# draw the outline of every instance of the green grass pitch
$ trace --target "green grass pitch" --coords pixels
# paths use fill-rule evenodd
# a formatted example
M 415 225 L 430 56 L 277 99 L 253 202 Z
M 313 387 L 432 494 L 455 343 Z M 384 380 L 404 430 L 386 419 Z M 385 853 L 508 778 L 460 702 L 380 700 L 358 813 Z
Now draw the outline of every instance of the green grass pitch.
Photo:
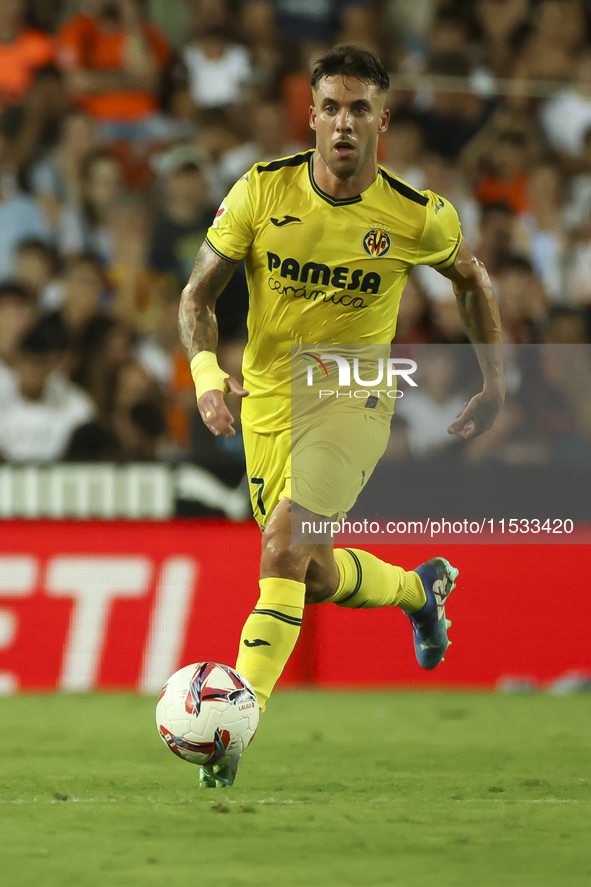
M 386 887 L 537 887 L 541 885 L 587 887 L 591 882 L 591 696 L 513 696 L 470 694 L 300 692 L 275 694 L 262 721 L 257 738 L 241 762 L 236 785 L 228 790 L 199 790 L 197 768 L 176 758 L 162 745 L 153 722 L 154 700 L 131 695 L 27 696 L 2 699 L 0 726 L 0 879 L 11 887 L 242 887 Z

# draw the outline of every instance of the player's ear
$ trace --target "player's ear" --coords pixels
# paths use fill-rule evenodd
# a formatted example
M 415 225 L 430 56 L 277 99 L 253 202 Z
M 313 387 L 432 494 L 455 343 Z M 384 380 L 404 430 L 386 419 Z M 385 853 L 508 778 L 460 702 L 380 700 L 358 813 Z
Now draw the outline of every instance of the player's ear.
M 316 119 L 317 115 L 315 105 L 311 104 L 309 110 L 309 125 L 312 130 L 316 130 Z
M 388 108 L 384 108 L 380 115 L 380 121 L 378 131 L 380 133 L 386 132 L 388 128 L 389 124 L 390 116 L 390 111 Z

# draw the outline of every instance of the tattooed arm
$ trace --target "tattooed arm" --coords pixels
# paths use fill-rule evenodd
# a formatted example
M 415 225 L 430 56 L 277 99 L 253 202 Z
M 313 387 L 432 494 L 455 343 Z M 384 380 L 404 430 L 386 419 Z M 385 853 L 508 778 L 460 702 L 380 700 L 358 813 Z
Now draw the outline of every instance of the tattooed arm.
M 218 338 L 218 331 L 215 309 L 216 300 L 229 281 L 236 269 L 236 264 L 217 255 L 207 244 L 203 243 L 198 254 L 194 269 L 188 282 L 182 293 L 179 310 L 179 334 L 182 345 L 190 362 L 201 352 L 210 352 L 215 355 Z M 198 408 L 205 424 L 216 436 L 221 435 L 228 437 L 234 436 L 235 431 L 232 427 L 234 420 L 224 401 L 224 392 L 214 389 L 204 392 L 198 399 Z M 243 397 L 248 394 L 234 378 L 227 376 L 225 380 L 226 390 Z
M 451 281 L 457 301 L 459 312 L 467 332 L 475 347 L 483 376 L 483 390 L 469 401 L 447 431 L 466 439 L 477 436 L 491 427 L 504 402 L 505 384 L 501 343 L 501 325 L 498 307 L 487 271 L 482 263 L 471 254 L 466 244 L 462 242 L 454 264 L 441 273 Z
M 220 257 L 204 242 L 199 251 L 192 274 L 182 293 L 179 311 L 179 332 L 181 343 L 190 362 L 198 352 L 205 350 L 215 352 L 217 345 L 217 322 L 214 311 L 216 300 L 231 278 L 238 265 Z

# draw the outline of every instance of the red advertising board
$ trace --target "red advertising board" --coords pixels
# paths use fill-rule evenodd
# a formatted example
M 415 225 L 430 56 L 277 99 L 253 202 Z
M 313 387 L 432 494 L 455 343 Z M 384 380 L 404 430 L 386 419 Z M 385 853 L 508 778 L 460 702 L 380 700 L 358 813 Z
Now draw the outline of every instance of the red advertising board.
M 257 598 L 260 534 L 255 525 L 207 521 L 183 522 L 3 522 L 0 537 L 0 691 L 134 689 L 155 693 L 173 670 L 194 660 L 211 659 L 233 665 L 242 624 Z M 583 545 L 445 545 L 445 556 L 461 569 L 458 585 L 448 604 L 453 644 L 445 663 L 432 673 L 425 673 L 415 664 L 409 623 L 399 610 L 352 611 L 325 604 L 308 608 L 299 643 L 280 685 L 313 684 L 324 687 L 491 687 L 503 675 L 530 676 L 544 683 L 571 669 L 591 671 L 591 653 L 583 630 L 591 618 L 591 598 L 588 585 L 588 548 Z M 424 545 L 380 546 L 374 549 L 376 555 L 409 569 L 440 551 Z

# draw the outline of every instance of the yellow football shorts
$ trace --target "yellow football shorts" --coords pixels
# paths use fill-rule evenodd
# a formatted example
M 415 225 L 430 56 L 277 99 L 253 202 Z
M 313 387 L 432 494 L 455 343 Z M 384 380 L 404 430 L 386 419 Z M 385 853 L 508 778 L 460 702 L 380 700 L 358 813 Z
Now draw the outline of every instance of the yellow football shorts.
M 390 431 L 390 415 L 363 409 L 334 409 L 286 430 L 264 434 L 243 427 L 246 464 L 254 516 L 262 530 L 279 500 L 286 497 L 313 513 L 339 520 L 351 509 L 386 448 Z

